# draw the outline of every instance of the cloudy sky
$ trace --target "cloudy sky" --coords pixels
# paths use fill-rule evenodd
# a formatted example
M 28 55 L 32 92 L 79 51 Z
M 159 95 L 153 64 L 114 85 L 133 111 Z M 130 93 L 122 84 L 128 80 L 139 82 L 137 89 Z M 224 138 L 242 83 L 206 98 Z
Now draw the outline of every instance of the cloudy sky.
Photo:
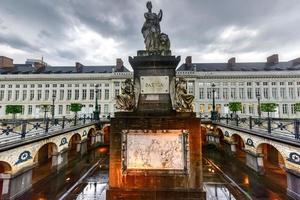
M 128 56 L 135 55 L 137 50 L 144 49 L 143 37 L 140 31 L 144 20 L 143 13 L 146 12 L 145 0 L 14 0 L 0 0 L 0 54 L 13 58 L 15 63 L 24 63 L 27 58 L 39 58 L 43 56 L 45 61 L 52 65 L 73 65 L 77 61 L 87 65 L 97 65 L 114 64 L 116 58 L 122 58 L 127 66 Z M 251 61 L 265 61 L 267 56 L 278 52 L 281 60 L 290 60 L 300 56 L 300 0 L 152 0 L 153 11 L 158 12 L 161 8 L 163 12 L 163 18 L 161 24 L 162 31 L 168 34 L 171 41 L 171 47 L 173 54 L 182 56 L 182 60 L 188 55 L 193 56 L 193 62 L 225 62 L 231 57 L 236 57 L 238 62 Z

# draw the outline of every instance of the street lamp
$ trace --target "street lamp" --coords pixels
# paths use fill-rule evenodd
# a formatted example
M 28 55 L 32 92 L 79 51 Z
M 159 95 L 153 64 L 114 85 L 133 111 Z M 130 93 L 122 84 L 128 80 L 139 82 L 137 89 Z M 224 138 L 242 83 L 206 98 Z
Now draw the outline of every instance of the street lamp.
M 55 113 L 54 114 L 55 110 L 55 104 L 54 106 L 56 96 L 55 95 L 53 92 L 52 97 L 52 124 L 54 124 L 54 115 Z
M 260 123 L 261 117 L 261 111 L 260 98 L 261 97 L 259 92 L 258 94 L 257 92 L 256 96 L 258 101 L 258 108 L 257 106 L 258 112 L 258 119 Z
M 98 89 L 99 85 L 97 84 L 95 87 L 95 95 L 96 93 L 95 102 L 95 107 L 94 116 L 94 120 L 99 120 L 99 113 L 98 98 L 98 91 L 99 93 Z
M 212 106 L 211 116 L 211 120 L 216 120 L 217 118 L 217 111 L 215 109 L 215 85 L 213 82 L 212 86 L 213 100 L 213 106 L 212 104 L 213 108 Z

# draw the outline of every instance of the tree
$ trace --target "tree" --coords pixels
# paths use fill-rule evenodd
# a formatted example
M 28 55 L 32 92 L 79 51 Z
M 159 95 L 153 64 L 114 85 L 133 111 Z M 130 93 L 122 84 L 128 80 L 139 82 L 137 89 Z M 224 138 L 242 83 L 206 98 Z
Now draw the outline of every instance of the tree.
M 21 113 L 22 113 L 22 110 L 23 106 L 21 105 L 7 105 L 6 108 L 6 114 L 13 114 L 13 118 L 15 121 L 16 117 L 16 114 Z
M 300 103 L 295 103 L 295 112 L 300 112 Z
M 235 115 L 237 111 L 241 111 L 242 110 L 242 106 L 241 102 L 229 102 L 229 107 L 230 111 L 232 111 Z
M 75 114 L 75 120 L 77 117 L 77 113 L 81 111 L 82 105 L 83 104 L 77 103 L 71 103 L 70 107 L 70 111 L 74 112 Z
M 44 122 L 46 119 L 47 112 L 49 112 L 51 107 L 51 105 L 47 104 L 43 104 L 41 105 L 40 105 L 42 113 L 43 111 L 44 113 Z
M 262 103 L 260 107 L 261 107 L 261 111 L 263 112 L 267 112 L 268 114 L 268 119 L 269 117 L 269 113 L 271 112 L 275 112 L 278 105 L 275 103 Z

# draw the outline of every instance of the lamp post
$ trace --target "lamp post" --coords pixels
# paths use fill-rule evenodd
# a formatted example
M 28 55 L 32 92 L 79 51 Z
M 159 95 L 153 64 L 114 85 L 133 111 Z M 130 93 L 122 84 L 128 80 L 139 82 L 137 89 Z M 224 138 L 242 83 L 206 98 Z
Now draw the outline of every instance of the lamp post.
M 257 93 L 256 98 L 257 96 L 258 104 L 258 108 L 257 106 L 258 112 L 258 117 L 260 123 L 261 117 L 261 111 L 260 98 L 261 97 L 259 93 Z
M 99 85 L 97 84 L 95 87 L 95 95 L 96 93 L 95 102 L 95 107 L 94 116 L 94 120 L 99 120 L 99 113 L 98 98 L 98 91 L 99 93 L 98 89 Z
M 213 100 L 213 106 L 212 104 L 213 108 L 212 106 L 211 116 L 211 120 L 213 120 L 213 121 L 217 119 L 217 111 L 215 109 L 215 85 L 213 82 L 212 86 Z
M 54 114 L 55 110 L 55 104 L 54 106 L 56 96 L 55 95 L 53 92 L 52 97 L 52 124 L 54 124 L 54 115 L 55 113 Z

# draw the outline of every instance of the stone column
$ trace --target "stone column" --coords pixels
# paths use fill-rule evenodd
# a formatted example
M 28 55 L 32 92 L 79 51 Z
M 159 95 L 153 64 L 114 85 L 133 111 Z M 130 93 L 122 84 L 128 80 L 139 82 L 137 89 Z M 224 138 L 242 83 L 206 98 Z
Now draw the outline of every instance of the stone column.
M 14 199 L 19 196 L 21 195 L 30 189 L 32 185 L 32 169 L 34 166 L 27 168 L 18 172 L 15 174 L 11 175 L 11 177 L 9 187 L 9 199 Z
M 0 178 L 3 182 L 2 187 L 2 195 L 4 198 L 5 200 L 5 196 L 9 195 L 9 187 L 11 176 L 11 174 L 7 174 L 4 173 L 0 174 Z
M 86 139 L 80 142 L 82 143 L 78 143 L 80 144 L 80 154 L 83 155 L 87 153 L 87 140 Z
M 290 169 L 286 169 L 287 177 L 287 192 L 288 196 L 289 196 L 295 199 L 300 199 L 300 172 Z
M 246 165 L 255 171 L 262 175 L 263 174 L 264 174 L 263 156 L 263 154 L 257 154 L 253 152 L 246 150 L 245 149 L 246 157 Z
M 52 155 L 52 167 L 53 167 L 57 166 L 57 170 L 61 170 L 60 169 L 67 165 L 68 161 L 68 150 L 66 149 L 64 149 L 59 152 Z

